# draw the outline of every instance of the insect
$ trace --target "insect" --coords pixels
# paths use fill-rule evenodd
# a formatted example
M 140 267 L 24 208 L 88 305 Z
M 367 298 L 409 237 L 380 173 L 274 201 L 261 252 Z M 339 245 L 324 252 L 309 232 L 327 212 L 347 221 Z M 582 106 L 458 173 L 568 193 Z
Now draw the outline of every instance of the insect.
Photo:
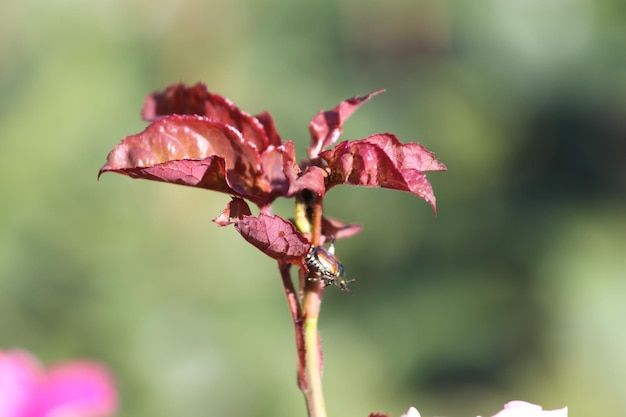
M 334 254 L 334 246 L 332 241 L 328 249 L 322 246 L 312 246 L 305 259 L 305 265 L 309 268 L 309 272 L 313 272 L 318 276 L 308 276 L 308 281 L 322 281 L 327 286 L 334 284 L 342 290 L 351 292 L 347 284 L 355 280 L 346 280 L 344 268 L 340 261 Z

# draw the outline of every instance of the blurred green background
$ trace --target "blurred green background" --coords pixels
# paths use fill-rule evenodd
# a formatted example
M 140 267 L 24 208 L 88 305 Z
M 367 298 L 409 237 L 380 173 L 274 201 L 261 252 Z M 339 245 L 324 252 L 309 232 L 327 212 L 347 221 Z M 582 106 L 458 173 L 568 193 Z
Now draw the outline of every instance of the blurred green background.
M 294 139 L 302 157 L 308 142 L 308 121 L 321 109 L 330 109 L 343 99 L 385 87 L 388 91 L 365 104 L 348 122 L 342 139 L 356 139 L 378 132 L 395 132 L 402 141 L 419 141 L 437 154 L 450 171 L 429 174 L 438 199 L 438 216 L 434 218 L 427 203 L 406 193 L 350 187 L 335 187 L 326 200 L 326 215 L 365 225 L 361 235 L 337 243 L 337 250 L 351 278 L 356 278 L 351 296 L 329 287 L 320 324 L 325 352 L 325 392 L 330 416 L 364 416 L 375 410 L 399 415 L 414 404 L 424 415 L 469 416 L 494 414 L 509 399 L 524 399 L 552 408 L 569 405 L 572 416 L 626 415 L 626 40 L 626 3 L 620 0 L 334 1 L 148 1 L 10 0 L 0 3 L 0 348 L 26 347 L 48 363 L 85 356 L 106 362 L 116 373 L 122 400 L 121 416 L 295 416 L 307 413 L 296 385 L 294 336 L 275 263 L 243 240 L 232 228 L 217 228 L 211 221 L 230 199 L 225 195 L 106 174 L 98 183 L 95 176 L 115 143 L 145 128 L 138 115 L 145 95 L 175 82 L 200 80 L 250 113 L 270 110 L 284 139 Z M 275 204 L 276 213 L 291 216 L 292 200 Z

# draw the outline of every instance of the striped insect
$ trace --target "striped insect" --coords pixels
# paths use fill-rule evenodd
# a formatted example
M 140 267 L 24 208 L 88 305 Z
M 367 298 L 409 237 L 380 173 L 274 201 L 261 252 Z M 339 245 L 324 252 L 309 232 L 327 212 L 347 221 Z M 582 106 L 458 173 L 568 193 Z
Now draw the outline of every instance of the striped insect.
M 355 280 L 346 280 L 344 267 L 338 258 L 334 254 L 334 246 L 332 241 L 328 249 L 322 246 L 312 246 L 305 259 L 305 263 L 309 270 L 308 281 L 322 281 L 327 286 L 334 284 L 342 290 L 351 292 L 347 284 Z M 312 271 L 316 276 L 311 276 Z

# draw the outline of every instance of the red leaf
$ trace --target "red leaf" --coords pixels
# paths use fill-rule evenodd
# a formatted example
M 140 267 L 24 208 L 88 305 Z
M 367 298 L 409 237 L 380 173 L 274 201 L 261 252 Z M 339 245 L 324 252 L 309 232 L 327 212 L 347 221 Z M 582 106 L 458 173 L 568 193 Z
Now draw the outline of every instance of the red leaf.
M 327 189 L 338 184 L 347 184 L 387 188 L 408 191 L 424 199 L 431 204 L 432 208 L 436 213 L 436 201 L 432 188 L 422 171 L 441 171 L 447 168 L 435 158 L 432 153 L 418 143 L 402 144 L 393 134 L 377 134 L 364 139 L 341 143 L 332 149 L 319 154 L 327 163 L 331 173 L 327 183 Z
M 100 173 L 111 171 L 127 175 L 136 179 L 144 179 L 202 188 L 228 193 L 234 193 L 234 191 L 227 183 L 225 176 L 226 171 L 223 158 L 216 156 L 212 156 L 207 158 L 199 160 L 194 160 L 186 159 L 169 161 L 151 166 L 134 168 L 134 167 L 114 169 L 106 165 L 102 168 Z
M 375 95 L 385 91 L 381 89 L 360 97 L 355 97 L 343 101 L 333 109 L 328 111 L 320 111 L 310 122 L 309 128 L 312 138 L 312 143 L 308 150 L 308 155 L 310 159 L 315 159 L 322 150 L 335 143 L 341 135 L 343 122 L 365 102 Z
M 415 142 L 403 144 L 399 141 L 395 135 L 386 133 L 387 134 L 376 134 L 360 140 L 352 142 L 370 143 L 380 147 L 386 154 L 391 156 L 399 165 L 400 169 L 416 169 L 422 171 L 444 171 L 448 168 L 434 157 L 434 153 L 428 150 L 420 144 Z
M 255 117 L 262 125 L 268 138 L 270 145 L 278 146 L 282 144 L 282 140 L 276 129 L 274 121 L 272 117 L 269 112 L 266 111 L 262 113 L 255 116 Z
M 283 196 L 290 197 L 305 189 L 311 190 L 321 196 L 325 193 L 325 181 L 326 174 L 325 170 L 319 167 L 313 166 L 308 167 L 305 172 L 301 175 L 301 170 L 296 160 L 295 149 L 292 141 L 286 141 L 283 145 L 276 147 L 271 146 L 261 155 L 263 169 L 272 187 L 272 197 Z
M 325 237 L 330 238 L 337 240 L 345 238 L 351 237 L 361 232 L 362 226 L 358 224 L 349 224 L 347 225 L 340 221 L 332 218 L 322 217 L 322 233 Z
M 162 118 L 153 123 L 145 130 L 137 135 L 129 136 L 112 150 L 99 174 L 110 171 L 121 173 L 134 177 L 186 185 L 214 190 L 242 196 L 259 205 L 264 205 L 271 201 L 271 184 L 263 173 L 261 159 L 256 148 L 243 139 L 239 131 L 215 119 L 200 116 L 182 115 L 174 115 Z
M 309 251 L 311 245 L 309 241 L 303 234 L 296 230 L 295 226 L 290 222 L 276 215 L 272 216 L 261 213 L 258 217 L 252 216 L 244 216 L 235 223 L 236 230 L 250 243 L 272 258 L 298 265 L 302 265 L 305 257 Z
M 303 174 L 292 180 L 291 187 L 289 191 L 289 196 L 292 196 L 305 189 L 309 190 L 320 196 L 324 196 L 326 191 L 325 179 L 327 176 L 326 170 L 320 167 L 314 166 L 309 166 Z
M 261 153 L 270 143 L 280 146 L 280 138 L 274 128 L 272 119 L 267 113 L 262 115 L 263 121 L 260 121 L 256 118 L 242 111 L 229 100 L 217 94 L 210 93 L 204 84 L 200 83 L 188 88 L 182 83 L 169 86 L 163 93 L 154 92 L 146 98 L 141 114 L 145 121 L 154 121 L 164 116 L 179 114 L 198 115 L 214 118 L 238 129 L 246 141 L 255 146 Z M 267 131 L 272 135 L 272 142 L 269 141 Z
M 292 178 L 296 178 L 299 169 L 295 160 L 295 150 L 292 142 L 288 140 L 285 144 L 277 147 L 271 146 L 261 154 L 262 168 L 271 186 L 273 199 L 279 196 L 286 196 L 289 191 Z
M 199 83 L 191 87 L 187 87 L 182 83 L 168 86 L 162 93 L 154 92 L 146 97 L 141 113 L 142 118 L 147 121 L 154 121 L 164 116 L 176 114 L 182 114 L 206 116 L 205 104 L 209 99 L 209 94 L 205 85 Z
M 225 209 L 221 212 L 219 216 L 212 220 L 214 222 L 219 226 L 223 227 L 232 224 L 231 218 L 238 219 L 242 218 L 243 216 L 247 216 L 251 215 L 251 211 L 247 203 L 242 199 L 237 197 L 233 197 L 231 201 L 226 205 Z

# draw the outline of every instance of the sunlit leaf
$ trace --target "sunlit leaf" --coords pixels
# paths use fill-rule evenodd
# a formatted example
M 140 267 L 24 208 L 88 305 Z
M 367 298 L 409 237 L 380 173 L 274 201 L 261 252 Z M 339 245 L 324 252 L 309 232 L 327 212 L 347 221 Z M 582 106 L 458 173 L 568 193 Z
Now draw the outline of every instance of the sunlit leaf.
M 326 191 L 325 179 L 328 175 L 325 169 L 315 166 L 309 166 L 303 173 L 292 181 L 292 185 L 290 191 L 290 195 L 294 195 L 296 193 L 306 189 L 311 191 L 320 196 L 324 196 Z
M 236 230 L 250 243 L 272 258 L 295 264 L 301 265 L 310 248 L 310 242 L 303 234 L 296 230 L 295 226 L 290 222 L 276 215 L 272 216 L 261 213 L 258 217 L 252 216 L 244 216 L 235 223 Z
M 337 106 L 331 110 L 325 111 L 320 111 L 311 121 L 309 127 L 312 139 L 312 143 L 308 150 L 308 157 L 315 160 L 321 151 L 335 143 L 339 138 L 342 132 L 344 122 L 349 117 L 365 102 L 375 95 L 385 91 L 381 89 L 360 97 L 354 97 L 343 101 Z
M 431 152 L 418 143 L 402 144 L 393 134 L 377 134 L 364 139 L 341 143 L 331 150 L 325 151 L 319 155 L 328 163 L 330 175 L 327 181 L 327 189 L 338 184 L 347 184 L 395 189 L 410 192 L 424 199 L 431 204 L 432 208 L 436 211 L 436 201 L 432 188 L 423 171 L 437 171 L 446 170 L 445 166 L 436 159 Z
M 282 144 L 282 140 L 275 126 L 274 120 L 269 112 L 265 111 L 255 116 L 254 117 L 260 122 L 264 129 L 270 145 L 278 146 Z
M 239 219 L 245 216 L 251 215 L 251 211 L 247 203 L 242 199 L 238 197 L 233 197 L 232 199 L 226 206 L 219 216 L 212 220 L 214 222 L 219 226 L 226 226 L 231 224 L 234 222 L 230 219 Z
M 272 191 L 270 183 L 263 173 L 261 159 L 256 148 L 243 139 L 238 130 L 215 119 L 205 117 L 188 115 L 174 115 L 160 118 L 141 133 L 128 137 L 114 148 L 109 155 L 106 164 L 100 169 L 100 174 L 110 171 L 121 173 L 133 177 L 179 184 L 225 192 L 245 197 L 258 204 L 265 204 L 269 202 Z
M 323 215 L 322 220 L 322 235 L 338 240 L 341 239 L 351 237 L 361 232 L 362 226 L 358 224 L 346 224 L 336 219 L 324 217 Z
M 295 151 L 292 143 L 289 141 L 279 147 L 271 146 L 261 154 L 262 169 L 271 188 L 271 199 L 281 196 L 286 196 L 289 192 L 291 180 L 297 178 L 298 166 L 295 160 Z
M 179 114 L 207 116 L 218 120 L 237 129 L 246 141 L 255 146 L 259 152 L 264 150 L 270 143 L 266 131 L 272 135 L 273 144 L 280 145 L 280 138 L 275 130 L 271 116 L 267 113 L 262 114 L 263 122 L 241 110 L 229 100 L 217 94 L 209 92 L 204 84 L 200 83 L 190 87 L 181 83 L 169 86 L 163 93 L 158 92 L 152 93 L 146 99 L 141 114 L 145 121 L 154 121 L 164 116 Z

